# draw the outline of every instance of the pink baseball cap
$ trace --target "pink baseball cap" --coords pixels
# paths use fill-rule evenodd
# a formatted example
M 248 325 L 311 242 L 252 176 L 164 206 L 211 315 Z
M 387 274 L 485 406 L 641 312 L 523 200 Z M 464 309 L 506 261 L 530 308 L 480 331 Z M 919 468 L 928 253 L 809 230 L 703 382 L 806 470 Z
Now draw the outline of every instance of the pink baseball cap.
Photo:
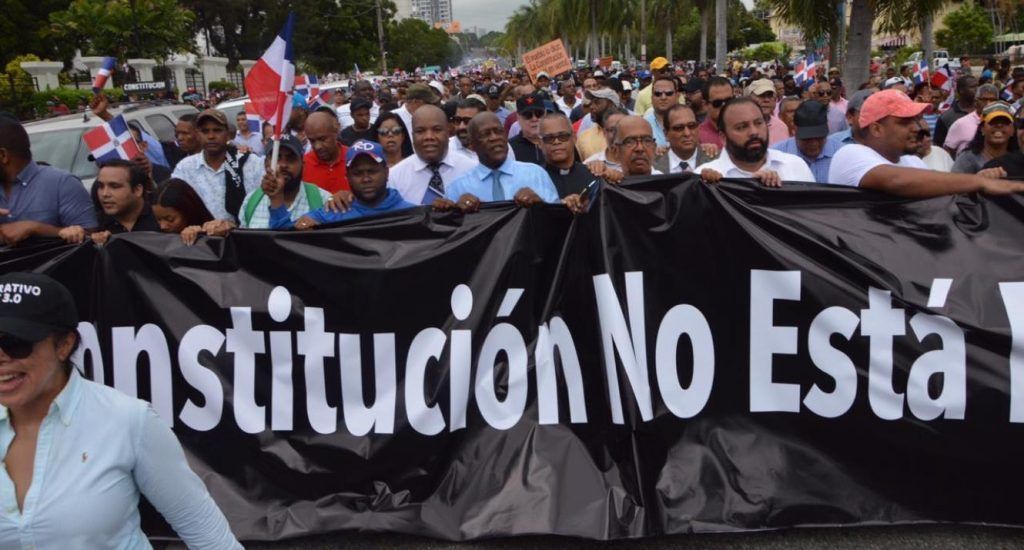
M 859 114 L 859 126 L 863 128 L 886 117 L 891 116 L 899 118 L 910 118 L 918 116 L 926 109 L 929 104 L 914 102 L 904 93 L 898 90 L 891 89 L 881 91 L 873 94 L 864 101 Z

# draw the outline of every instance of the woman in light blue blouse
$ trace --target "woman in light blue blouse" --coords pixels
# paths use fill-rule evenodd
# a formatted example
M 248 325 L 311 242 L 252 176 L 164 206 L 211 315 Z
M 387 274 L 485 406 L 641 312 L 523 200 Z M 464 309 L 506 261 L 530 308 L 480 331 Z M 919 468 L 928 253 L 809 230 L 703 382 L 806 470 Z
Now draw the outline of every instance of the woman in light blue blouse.
M 189 467 L 177 438 L 146 403 L 81 377 L 68 361 L 79 341 L 77 312 L 69 290 L 44 274 L 14 273 L 0 276 L 0 452 L 4 467 L 0 469 L 0 548 L 83 549 L 145 549 L 152 548 L 140 528 L 139 496 L 144 494 L 190 548 L 229 549 L 241 548 L 203 483 Z

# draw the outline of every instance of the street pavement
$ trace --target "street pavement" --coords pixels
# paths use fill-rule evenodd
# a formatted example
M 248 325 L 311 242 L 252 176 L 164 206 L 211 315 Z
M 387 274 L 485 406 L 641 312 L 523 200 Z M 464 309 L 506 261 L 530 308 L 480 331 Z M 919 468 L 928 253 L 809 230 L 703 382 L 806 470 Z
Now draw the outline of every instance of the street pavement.
M 624 550 L 687 549 L 733 550 L 756 549 L 761 550 L 828 549 L 832 550 L 917 549 L 976 549 L 995 550 L 1024 548 L 1024 529 L 980 526 L 946 525 L 905 525 L 876 527 L 791 529 L 765 532 L 686 535 L 605 542 L 557 537 L 526 537 L 457 543 L 400 535 L 368 533 L 348 533 L 273 543 L 249 543 L 246 548 L 257 550 L 316 550 L 337 549 L 494 550 L 517 549 L 531 550 L 620 549 Z M 156 550 L 183 550 L 185 545 L 153 543 Z

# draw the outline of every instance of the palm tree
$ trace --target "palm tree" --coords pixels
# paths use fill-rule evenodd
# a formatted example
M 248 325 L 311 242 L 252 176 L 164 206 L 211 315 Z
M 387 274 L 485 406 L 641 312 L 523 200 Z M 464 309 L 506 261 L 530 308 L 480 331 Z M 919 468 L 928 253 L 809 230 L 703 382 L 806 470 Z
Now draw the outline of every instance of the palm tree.
M 842 68 L 844 81 L 856 85 L 867 80 L 869 72 L 871 41 L 875 25 L 883 32 L 902 32 L 918 27 L 927 26 L 928 22 L 947 0 L 852 0 L 850 8 L 850 20 L 847 35 L 846 58 Z M 776 14 L 784 20 L 801 28 L 806 38 L 816 38 L 830 35 L 838 31 L 836 14 L 841 0 L 765 0 L 766 4 L 775 10 Z
M 726 67 L 727 43 L 727 0 L 716 0 L 715 12 L 716 18 L 716 50 L 715 62 L 720 72 L 724 72 Z
M 665 32 L 665 44 L 666 58 L 671 61 L 673 57 L 672 31 L 681 23 L 684 14 L 689 11 L 689 6 L 677 0 L 651 0 L 648 5 L 648 12 L 652 18 Z

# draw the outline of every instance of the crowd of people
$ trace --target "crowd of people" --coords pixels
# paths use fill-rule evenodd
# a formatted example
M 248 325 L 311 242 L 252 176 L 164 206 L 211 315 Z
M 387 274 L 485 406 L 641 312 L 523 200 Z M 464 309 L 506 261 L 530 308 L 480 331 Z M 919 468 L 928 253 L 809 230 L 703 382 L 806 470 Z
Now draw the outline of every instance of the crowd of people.
M 606 74 L 600 67 L 553 76 L 541 72 L 531 79 L 516 70 L 483 70 L 445 77 L 414 75 L 353 82 L 351 89 L 313 110 L 294 108 L 280 141 L 277 166 L 270 166 L 273 128 L 264 123 L 261 133 L 250 130 L 243 112 L 232 122 L 215 107 L 179 119 L 173 143 L 159 143 L 136 127 L 132 129 L 143 151 L 136 160 L 103 162 L 90 192 L 71 174 L 33 162 L 27 134 L 13 117 L 0 117 L 0 164 L 3 168 L 0 239 L 11 246 L 35 235 L 104 244 L 113 234 L 134 231 L 175 232 L 191 245 L 202 235 L 225 235 L 236 229 L 310 229 L 319 225 L 418 206 L 474 213 L 482 202 L 510 201 L 522 206 L 559 202 L 579 214 L 586 209 L 589 193 L 599 179 L 614 185 L 634 177 L 692 172 L 711 185 L 725 178 L 749 178 L 771 187 L 812 183 L 861 187 L 914 198 L 969 192 L 1008 193 L 1024 190 L 1024 155 L 1017 144 L 1024 136 L 1024 68 L 998 68 L 979 79 L 967 72 L 956 78 L 953 98 L 927 81 L 914 84 L 905 70 L 877 65 L 870 79 L 847 91 L 836 67 L 799 83 L 792 67 L 781 64 L 736 64 L 717 74 L 713 66 L 675 64 L 658 57 L 642 70 Z M 107 99 L 100 93 L 89 107 L 98 117 L 109 119 Z

